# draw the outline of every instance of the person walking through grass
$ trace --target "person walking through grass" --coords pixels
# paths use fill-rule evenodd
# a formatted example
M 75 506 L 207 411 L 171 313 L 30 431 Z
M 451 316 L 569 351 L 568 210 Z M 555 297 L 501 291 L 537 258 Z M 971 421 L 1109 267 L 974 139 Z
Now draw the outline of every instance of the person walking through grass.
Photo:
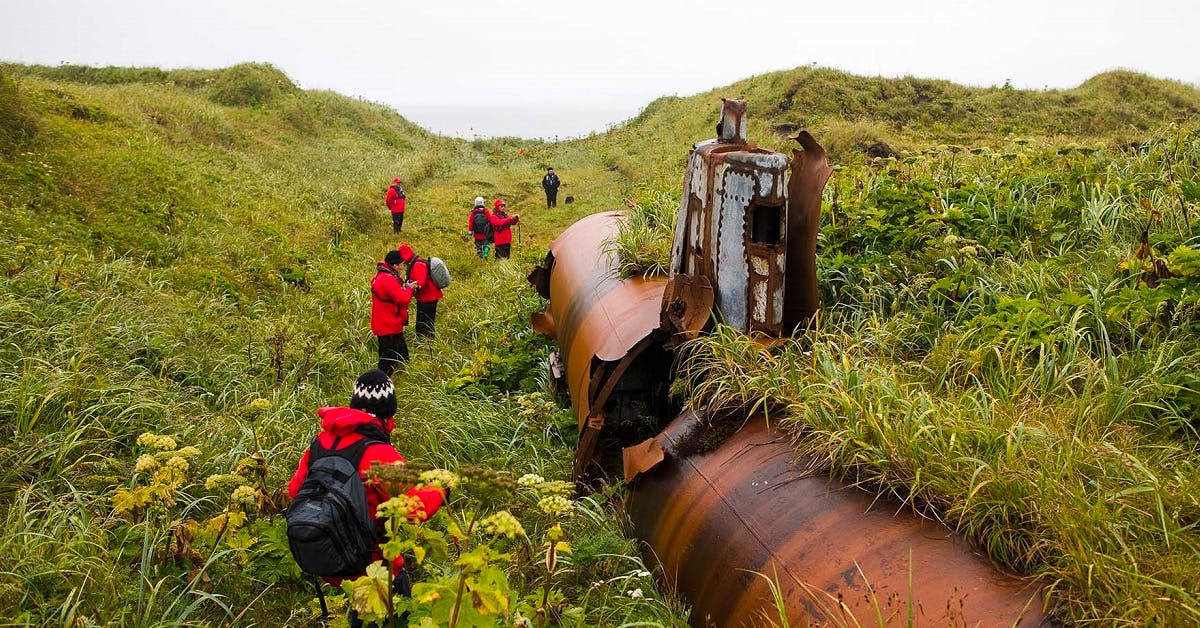
M 512 226 L 519 223 L 519 215 L 510 216 L 505 212 L 506 204 L 503 199 L 495 199 L 494 204 L 494 211 L 490 214 L 489 219 L 493 229 L 495 246 L 495 259 L 502 259 L 510 258 L 512 237 Z
M 362 483 L 358 490 L 365 490 L 365 502 L 357 505 L 366 509 L 365 513 L 352 513 L 359 521 L 367 524 L 366 534 L 374 533 L 374 548 L 360 573 L 324 577 L 325 581 L 337 587 L 343 578 L 354 579 L 366 574 L 366 566 L 384 559 L 378 544 L 384 541 L 382 523 L 376 520 L 377 508 L 391 497 L 385 487 L 367 476 L 373 464 L 406 464 L 405 459 L 391 443 L 397 405 L 394 385 L 388 374 L 377 368 L 360 375 L 355 382 L 348 407 L 322 407 L 316 411 L 321 423 L 321 430 L 301 457 L 296 470 L 288 485 L 288 492 L 299 510 L 296 517 L 289 507 L 289 542 L 296 560 L 307 573 L 321 572 L 339 546 L 333 539 L 321 537 L 326 532 L 321 525 L 304 525 L 330 490 L 326 485 L 331 470 L 355 468 Z M 423 521 L 434 515 L 446 500 L 446 490 L 439 487 L 428 485 L 411 489 L 405 494 L 421 504 L 409 513 L 414 519 Z M 411 581 L 404 567 L 404 558 L 398 556 L 391 564 L 392 591 L 406 597 L 411 595 Z M 340 519 L 327 521 L 316 515 L 316 520 L 309 524 L 334 523 L 358 529 L 353 520 Z M 348 615 L 350 626 L 356 628 L 364 625 L 352 608 Z M 354 534 L 355 529 L 337 530 L 333 536 L 343 540 Z M 320 461 L 329 458 L 340 458 L 349 463 L 333 460 Z M 306 485 L 311 470 L 313 480 Z M 338 481 L 347 482 L 342 476 Z
M 403 263 L 400 251 L 388 251 L 383 261 L 377 263 L 377 272 L 371 283 L 372 302 L 371 315 L 371 328 L 378 341 L 378 368 L 390 376 L 400 362 L 407 362 L 410 356 L 403 333 L 409 317 L 408 311 L 409 303 L 413 295 L 415 284 L 402 280 L 399 273 Z
M 494 235 L 489 213 L 485 207 L 483 197 L 475 197 L 474 206 L 468 217 L 468 230 L 473 239 L 477 255 L 482 259 L 487 259 L 491 241 Z
M 416 334 L 422 337 L 433 337 L 435 333 L 435 322 L 438 302 L 444 295 L 442 290 L 434 280 L 429 261 L 417 255 L 408 243 L 402 243 L 398 248 L 400 259 L 407 265 L 406 276 L 409 285 L 413 286 L 417 303 Z
M 393 233 L 397 234 L 401 232 L 406 206 L 406 196 L 400 178 L 394 178 L 392 183 L 388 188 L 385 197 L 385 203 L 391 213 L 393 225 Z
M 543 178 L 542 183 L 545 192 L 547 203 L 547 208 L 556 207 L 557 203 L 557 193 L 558 189 L 561 184 L 559 179 L 552 167 L 548 167 L 547 172 Z

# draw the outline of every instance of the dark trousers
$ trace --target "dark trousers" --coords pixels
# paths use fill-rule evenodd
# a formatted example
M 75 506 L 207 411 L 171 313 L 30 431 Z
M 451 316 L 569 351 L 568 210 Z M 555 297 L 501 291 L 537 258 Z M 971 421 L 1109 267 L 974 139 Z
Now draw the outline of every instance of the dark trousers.
M 404 220 L 404 212 L 395 212 L 390 215 L 392 216 L 393 230 L 394 233 L 400 233 L 402 229 L 402 225 Z
M 400 573 L 395 576 L 392 583 L 393 591 L 398 594 L 404 597 L 411 597 L 411 593 L 412 587 L 410 578 L 407 572 L 402 568 Z M 349 624 L 351 628 L 374 628 L 378 625 L 373 622 L 368 624 L 359 619 L 355 610 L 351 609 L 348 614 Z M 401 615 L 399 625 L 407 625 L 407 613 Z
M 495 247 L 495 256 L 497 259 L 506 258 L 510 258 L 511 252 L 511 243 L 507 244 L 497 244 Z
M 378 368 L 390 376 L 400 362 L 407 362 L 410 358 L 403 332 L 397 334 L 378 336 Z
M 544 192 L 546 193 L 547 205 L 548 208 L 557 206 L 556 197 L 557 199 L 557 189 L 548 189 Z
M 435 320 L 438 300 L 423 302 L 418 300 L 417 305 L 416 332 L 420 336 L 434 336 L 435 328 Z

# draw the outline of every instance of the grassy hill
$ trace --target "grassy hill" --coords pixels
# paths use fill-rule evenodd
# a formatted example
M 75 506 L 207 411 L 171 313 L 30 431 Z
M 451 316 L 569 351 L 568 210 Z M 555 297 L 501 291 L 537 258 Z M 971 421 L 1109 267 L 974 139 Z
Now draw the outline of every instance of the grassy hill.
M 857 77 L 809 67 L 754 78 L 690 98 L 661 98 L 619 129 L 561 145 L 512 139 L 466 142 L 425 133 L 392 110 L 331 93 L 301 90 L 274 67 L 252 64 L 217 71 L 0 65 L 0 418 L 12 433 L 0 446 L 0 616 L 9 624 L 294 624 L 312 620 L 311 594 L 290 565 L 279 519 L 280 489 L 317 426 L 313 410 L 346 402 L 353 377 L 375 363 L 366 289 L 376 259 L 395 243 L 382 205 L 383 188 L 396 175 L 404 179 L 410 197 L 404 236 L 421 253 L 446 258 L 456 279 L 440 311 L 438 340 L 413 345 L 414 360 L 399 380 L 400 406 L 395 444 L 411 460 L 457 469 L 468 464 L 565 479 L 573 445 L 573 421 L 549 400 L 546 344 L 527 330 L 527 315 L 542 305 L 522 283 L 524 271 L 563 227 L 587 212 L 623 207 L 622 198 L 662 199 L 669 208 L 691 143 L 711 137 L 721 96 L 747 97 L 752 139 L 768 146 L 787 148 L 783 135 L 805 124 L 833 151 L 839 172 L 831 186 L 821 264 L 832 333 L 844 334 L 842 348 L 869 348 L 865 337 L 905 354 L 855 354 L 855 367 L 865 374 L 893 367 L 942 373 L 930 390 L 994 376 L 987 348 L 1019 338 L 1021 351 L 1038 346 L 1020 321 L 1064 316 L 1052 302 L 1017 301 L 1007 291 L 1087 294 L 1096 281 L 1080 281 L 1072 268 L 1108 260 L 1115 274 L 1146 220 L 1140 198 L 1169 220 L 1152 231 L 1159 258 L 1192 240 L 1175 201 L 1194 212 L 1195 132 L 1163 126 L 1192 118 L 1200 104 L 1196 88 L 1120 71 L 1097 76 L 1074 90 L 1032 91 L 967 88 L 939 81 Z M 575 502 L 576 516 L 563 523 L 573 549 L 571 571 L 554 580 L 572 624 L 679 624 L 685 616 L 672 601 L 653 593 L 633 545 L 623 537 L 615 492 Z M 1168 576 L 1194 567 L 1191 459 L 1166 456 L 1177 474 L 1152 487 L 1111 472 L 1133 494 L 1177 508 L 1144 547 L 1173 556 Z M 1104 410 L 1121 420 L 1096 426 L 1079 445 L 1134 450 L 1104 437 L 1105 429 L 1155 438 L 1144 445 L 1195 447 L 1185 410 L 1175 405 L 1166 419 L 1153 410 L 1170 401 L 1137 396 L 1130 407 L 1141 413 L 1132 425 L 1120 413 L 1124 388 L 1106 385 Z M 504 198 L 523 219 L 516 260 L 486 265 L 473 258 L 464 223 L 475 195 Z M 462 510 L 504 506 L 522 518 L 530 543 L 507 568 L 514 591 L 538 593 L 545 583 L 539 543 L 556 522 L 514 492 L 484 500 L 467 489 L 455 503 Z M 1063 554 L 1034 553 L 1046 530 L 1011 524 L 1029 516 L 1008 501 L 966 531 L 1031 574 Z M 833 467 L 858 470 L 884 489 L 913 496 L 935 515 L 956 514 L 957 486 L 939 486 L 928 493 L 909 475 L 871 471 L 894 457 Z M 1077 570 L 1064 579 L 1069 618 L 1113 617 L 1123 598 L 1088 591 Z M 143 433 L 172 435 L 187 477 L 158 484 L 139 460 L 152 442 Z M 1191 373 L 1186 336 L 1172 337 L 1170 353 L 1141 327 L 1120 335 L 1122 346 L 1155 346 L 1178 372 Z M 545 210 L 538 183 L 546 165 L 553 165 L 578 203 Z M 1126 310 L 1156 322 L 1168 300 L 1171 317 L 1190 310 L 1157 293 L 1125 296 Z M 239 474 L 258 493 L 256 509 L 235 506 L 221 482 L 206 478 Z M 1045 408 L 1095 408 L 1079 402 L 1078 377 L 1050 386 L 1056 396 Z M 999 380 L 1027 378 L 1049 367 L 1029 352 L 996 360 L 1024 365 Z M 942 301 L 917 303 L 887 288 L 898 280 L 931 287 Z M 1192 379 L 1146 381 L 1190 404 Z M 149 503 L 135 506 L 113 499 L 138 487 L 161 487 Z M 990 383 L 983 391 L 1029 401 L 1032 388 Z M 962 344 L 958 354 L 939 336 L 947 321 L 977 321 L 952 330 Z M 431 580 L 456 573 L 450 564 L 429 564 L 421 575 Z M 1132 352 L 1128 368 L 1160 372 L 1151 359 Z M 734 388 L 795 403 L 790 391 Z M 920 380 L 907 369 L 902 378 L 874 380 L 897 386 Z M 1167 580 L 1193 600 L 1192 580 Z M 832 452 L 850 451 L 835 438 L 817 440 Z M 247 522 L 229 526 L 231 511 L 247 510 Z M 1087 353 L 1103 373 L 1108 353 Z M 1102 239 L 1102 256 L 1078 253 Z M 969 287 L 1005 286 L 1000 297 Z M 1158 613 L 1150 602 L 1126 612 Z M 831 415 L 828 433 L 847 433 Z M 1037 428 L 1061 434 L 1074 423 Z M 1169 152 L 1175 182 L 1161 166 Z

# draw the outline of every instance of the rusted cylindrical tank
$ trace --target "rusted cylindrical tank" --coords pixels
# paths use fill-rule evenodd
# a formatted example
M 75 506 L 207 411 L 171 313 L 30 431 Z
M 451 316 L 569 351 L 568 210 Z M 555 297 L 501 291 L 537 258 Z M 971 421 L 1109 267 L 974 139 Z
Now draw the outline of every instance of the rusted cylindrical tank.
M 669 279 L 621 278 L 604 240 L 618 233 L 623 214 L 611 211 L 582 218 L 552 243 L 544 264 L 530 273 L 530 281 L 550 303 L 532 322 L 534 329 L 557 339 L 563 366 L 561 380 L 570 394 L 580 427 L 572 475 L 582 486 L 613 469 L 618 454 L 627 484 L 627 507 L 648 559 L 658 565 L 661 580 L 691 604 L 695 626 L 757 626 L 778 623 L 782 614 L 794 625 L 1039 625 L 1045 621 L 1043 597 L 1038 586 L 998 570 L 943 526 L 894 501 L 804 470 L 788 437 L 759 417 L 686 411 L 676 417 L 667 399 L 672 353 L 679 343 L 702 333 L 715 306 L 723 321 L 768 343 L 804 328 L 818 309 L 815 260 L 821 193 L 830 172 L 824 150 L 807 132 L 796 135 L 802 149 L 791 158 L 752 146 L 745 140 L 744 102 L 726 101 L 717 139 L 697 145 L 691 153 L 676 225 Z
M 638 538 L 644 540 L 648 560 L 659 563 L 663 580 L 694 607 L 692 622 L 698 626 L 760 626 L 777 611 L 768 577 L 778 584 L 780 601 L 792 623 L 808 621 L 844 625 L 915 622 L 920 625 L 1037 625 L 1043 621 L 1043 600 L 1036 588 L 991 566 L 942 525 L 920 517 L 894 501 L 803 471 L 804 461 L 792 463 L 793 448 L 788 438 L 759 418 L 740 416 L 704 420 L 690 410 L 674 419 L 654 438 L 624 451 L 628 509 Z M 551 300 L 546 312 L 535 317 L 535 327 L 557 338 L 565 367 L 564 378 L 578 416 L 580 437 L 575 466 L 576 479 L 593 472 L 606 435 L 619 428 L 605 418 L 606 399 L 615 391 L 649 383 L 628 381 L 628 367 L 647 348 L 662 341 L 660 316 L 665 282 L 640 278 L 621 280 L 615 273 L 613 256 L 603 251 L 603 241 L 618 230 L 623 215 L 612 211 L 583 218 L 555 240 L 544 265 L 530 279 Z
M 823 476 L 804 473 L 805 460 L 795 461 L 790 438 L 758 416 L 729 426 L 737 417 L 725 417 L 714 427 L 690 411 L 681 414 L 653 441 L 631 449 L 647 452 L 661 446 L 662 461 L 640 474 L 628 489 L 627 504 L 637 537 L 647 542 L 647 556 L 658 564 L 667 586 L 675 589 L 693 606 L 692 623 L 697 626 L 761 626 L 780 619 L 771 581 L 778 585 L 778 600 L 793 625 L 807 621 L 827 625 L 1035 626 L 1044 622 L 1042 595 L 1028 582 L 1001 572 L 938 523 L 918 516 L 907 507 Z M 736 430 L 713 450 L 693 452 L 713 434 Z

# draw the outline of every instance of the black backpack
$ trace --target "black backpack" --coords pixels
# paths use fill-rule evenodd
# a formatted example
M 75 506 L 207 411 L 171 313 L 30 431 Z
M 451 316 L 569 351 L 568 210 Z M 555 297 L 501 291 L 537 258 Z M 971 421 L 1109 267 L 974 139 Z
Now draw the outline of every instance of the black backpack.
M 472 233 L 486 236 L 491 234 L 492 228 L 491 223 L 487 216 L 485 211 L 480 209 L 473 211 L 472 222 Z
M 318 437 L 313 439 L 309 452 L 309 465 L 307 475 L 286 513 L 288 542 L 294 559 L 304 572 L 318 576 L 335 577 L 353 577 L 364 574 L 379 541 L 370 519 L 365 487 L 358 470 L 367 447 L 381 441 L 365 438 L 341 450 L 321 447 Z

